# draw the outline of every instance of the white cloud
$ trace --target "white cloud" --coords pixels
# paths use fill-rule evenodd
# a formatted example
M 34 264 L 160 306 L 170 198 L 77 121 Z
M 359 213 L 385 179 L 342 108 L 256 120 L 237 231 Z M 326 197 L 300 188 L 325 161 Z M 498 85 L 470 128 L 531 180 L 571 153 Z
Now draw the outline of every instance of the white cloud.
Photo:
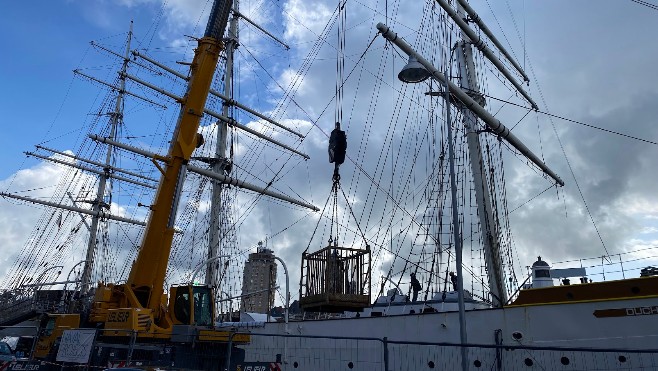
M 270 89 L 275 91 L 280 89 L 277 87 L 282 85 L 284 88 L 289 89 L 294 86 L 295 86 L 297 93 L 302 95 L 309 94 L 308 85 L 303 79 L 297 72 L 293 70 L 288 68 L 283 71 L 280 76 L 278 86 L 274 85 L 270 85 Z
M 294 43 L 301 43 L 315 40 L 321 33 L 333 12 L 329 7 L 326 2 L 322 1 L 289 0 L 284 6 L 284 20 L 286 28 L 285 35 L 286 39 L 290 39 Z
M 132 7 L 140 6 L 142 5 L 156 2 L 157 0 L 118 0 L 118 2 L 121 6 Z
M 30 236 L 30 232 L 38 220 L 41 213 L 42 207 L 3 197 L 0 201 L 0 222 L 3 226 L 0 230 L 0 243 L 3 247 L 4 254 L 0 266 L 0 274 L 4 280 L 9 268 L 14 263 L 24 244 Z M 7 179 L 0 181 L 0 189 L 6 190 L 10 193 L 15 190 L 31 190 L 31 192 L 21 192 L 20 195 L 42 199 L 49 199 L 65 170 L 63 166 L 43 161 L 32 167 L 21 170 Z
M 197 30 L 197 34 L 205 31 L 205 26 L 210 10 L 210 2 L 203 0 L 168 0 L 162 2 L 166 13 L 167 31 L 173 34 L 180 34 L 180 31 L 187 30 L 193 28 Z

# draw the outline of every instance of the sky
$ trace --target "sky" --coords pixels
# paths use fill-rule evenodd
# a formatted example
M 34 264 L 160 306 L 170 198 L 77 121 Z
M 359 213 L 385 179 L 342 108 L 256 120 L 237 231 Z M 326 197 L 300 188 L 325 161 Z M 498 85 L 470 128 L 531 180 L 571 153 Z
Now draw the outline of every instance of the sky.
M 594 280 L 602 280 L 604 268 L 608 278 L 639 275 L 639 267 L 658 263 L 658 211 L 655 192 L 658 145 L 657 111 L 658 81 L 654 68 L 658 47 L 652 37 L 658 32 L 658 12 L 630 1 L 614 0 L 592 2 L 563 0 L 547 2 L 473 0 L 471 4 L 530 74 L 531 82 L 527 88 L 543 112 L 653 142 L 644 142 L 534 112 L 521 120 L 525 112 L 506 105 L 496 114 L 566 182 L 565 187 L 538 195 L 550 184 L 512 155 L 506 165 L 508 205 L 512 211 L 510 221 L 520 267 L 531 265 L 537 255 L 560 267 L 587 265 Z M 204 0 L 55 0 L 46 2 L 4 2 L 0 7 L 0 37 L 5 51 L 0 59 L 0 109 L 3 134 L 0 138 L 0 190 L 50 198 L 53 183 L 63 173 L 59 167 L 22 155 L 36 144 L 78 153 L 82 147 L 98 156 L 83 140 L 88 128 L 97 128 L 92 113 L 105 97 L 98 93 L 99 84 L 73 75 L 72 70 L 79 68 L 97 77 L 114 81 L 107 54 L 90 46 L 91 39 L 120 53 L 130 21 L 134 20 L 135 46 L 182 72 L 186 67 L 175 62 L 190 60 L 194 42 L 185 35 L 200 36 L 204 27 L 209 5 Z M 336 29 L 330 29 L 328 41 L 321 44 L 315 65 L 302 74 L 306 60 L 337 4 L 329 0 L 240 1 L 241 11 L 291 46 L 288 51 L 248 25 L 242 23 L 237 94 L 241 102 L 266 112 L 309 136 L 298 148 L 312 156 L 307 162 L 268 148 L 257 158 L 247 157 L 255 150 L 247 137 L 235 146 L 236 153 L 254 164 L 268 164 L 270 170 L 243 171 L 254 181 L 267 182 L 281 163 L 292 163 L 291 180 L 281 180 L 274 189 L 322 206 L 330 186 L 331 167 L 326 161 L 326 133 L 331 131 L 335 82 Z M 299 255 L 307 245 L 317 217 L 305 217 L 308 212 L 267 201 L 255 206 L 240 231 L 241 251 L 253 251 L 257 241 L 269 237 L 268 244 L 290 264 L 293 282 L 299 282 Z M 391 26 L 413 44 L 423 3 L 411 5 L 392 1 L 348 1 L 348 70 L 358 59 L 363 47 L 376 35 L 372 24 L 389 20 L 386 14 L 398 16 Z M 0 274 L 9 271 L 42 214 L 42 208 L 0 199 Z M 166 151 L 166 137 L 148 139 L 146 104 L 127 105 L 133 119 L 130 135 L 152 150 Z M 345 111 L 357 117 L 368 110 L 368 105 L 350 106 L 350 100 L 367 95 L 367 90 L 353 92 L 346 83 Z M 283 94 L 279 86 L 299 83 L 295 104 L 283 109 L 277 105 Z M 374 151 L 361 165 L 371 175 L 376 176 L 376 148 L 372 145 L 363 152 Z M 115 210 L 130 210 L 135 215 L 146 215 L 128 199 L 116 198 Z M 623 274 L 619 265 L 601 267 L 602 255 L 627 260 Z M 348 123 L 354 127 L 347 152 L 359 148 L 358 123 Z M 190 270 L 194 250 L 172 260 Z M 171 121 L 176 109 L 155 114 L 158 125 Z M 385 140 L 385 125 L 371 129 L 374 143 Z M 355 209 L 368 210 L 359 204 L 368 200 L 366 193 L 352 194 Z M 511 98 L 499 90 L 493 78 L 489 93 L 505 101 Z M 297 145 L 293 138 L 280 131 L 268 131 L 289 145 Z M 242 113 L 239 120 L 261 130 L 262 124 Z M 363 61 L 369 71 L 377 70 L 377 57 L 367 57 Z M 380 54 L 386 45 L 380 36 L 371 47 Z M 78 251 L 64 263 L 67 268 L 83 258 Z M 377 107 L 377 119 L 386 120 L 386 103 Z M 356 180 L 358 172 L 348 167 L 345 179 Z M 320 118 L 317 128 L 309 125 L 309 117 Z M 250 204 L 252 198 L 241 198 L 240 208 Z M 165 79 L 167 86 L 175 89 L 181 86 Z M 215 133 L 209 126 L 207 138 Z M 269 72 L 259 72 L 261 65 Z M 402 89 L 398 81 L 393 88 Z

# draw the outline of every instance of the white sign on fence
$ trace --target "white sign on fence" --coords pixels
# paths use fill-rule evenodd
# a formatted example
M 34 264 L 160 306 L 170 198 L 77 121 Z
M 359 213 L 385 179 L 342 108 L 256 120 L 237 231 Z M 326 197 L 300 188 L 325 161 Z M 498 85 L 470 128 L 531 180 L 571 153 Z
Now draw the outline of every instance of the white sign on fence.
M 78 329 L 74 330 L 64 330 L 57 355 L 56 360 L 62 362 L 87 363 L 94 341 L 96 330 L 92 329 Z

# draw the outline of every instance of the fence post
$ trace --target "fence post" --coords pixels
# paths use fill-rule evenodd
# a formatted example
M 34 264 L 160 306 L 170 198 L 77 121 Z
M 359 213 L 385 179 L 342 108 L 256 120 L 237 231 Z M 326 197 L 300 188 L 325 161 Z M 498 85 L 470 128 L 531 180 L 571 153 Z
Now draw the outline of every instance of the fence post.
M 501 371 L 502 369 L 502 349 L 503 341 L 502 337 L 503 337 L 501 329 L 497 329 L 494 331 L 494 335 L 496 347 L 496 361 L 497 371 Z
M 41 327 L 39 326 L 36 327 L 36 332 L 32 340 L 32 343 L 30 351 L 29 359 L 30 361 L 34 360 L 34 352 L 39 339 L 41 334 Z
M 231 366 L 231 361 L 232 345 L 233 337 L 237 333 L 233 332 L 229 334 L 229 336 L 227 349 L 227 353 L 225 371 L 229 371 Z
M 99 332 L 102 331 L 97 329 L 94 334 L 94 338 L 93 338 L 91 350 L 89 356 L 89 358 L 85 366 L 84 370 L 89 370 L 90 366 L 90 362 L 91 364 L 93 361 L 93 353 L 97 343 Z
M 384 337 L 383 340 L 383 344 L 384 350 L 383 348 L 384 362 L 384 371 L 389 371 L 389 359 L 388 346 L 388 342 L 387 337 Z
M 129 367 L 131 361 L 135 342 L 136 342 L 136 331 L 134 330 L 132 330 L 129 344 L 129 348 L 127 358 L 126 367 Z

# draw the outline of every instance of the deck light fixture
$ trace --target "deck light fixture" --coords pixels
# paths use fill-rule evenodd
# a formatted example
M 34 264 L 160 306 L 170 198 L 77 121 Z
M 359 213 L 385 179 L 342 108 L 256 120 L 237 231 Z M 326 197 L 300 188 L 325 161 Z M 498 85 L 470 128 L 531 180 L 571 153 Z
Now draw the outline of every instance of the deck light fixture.
M 430 72 L 421 64 L 418 61 L 413 55 L 411 55 L 408 62 L 399 73 L 398 76 L 399 80 L 406 83 L 419 83 L 425 80 L 430 77 Z

